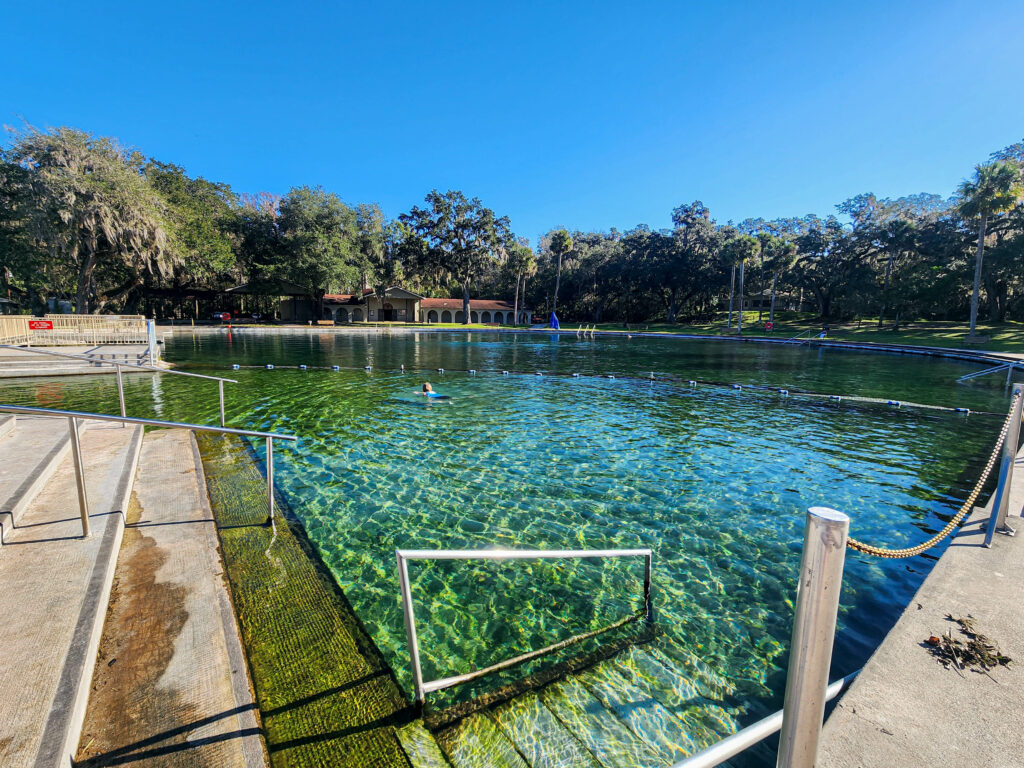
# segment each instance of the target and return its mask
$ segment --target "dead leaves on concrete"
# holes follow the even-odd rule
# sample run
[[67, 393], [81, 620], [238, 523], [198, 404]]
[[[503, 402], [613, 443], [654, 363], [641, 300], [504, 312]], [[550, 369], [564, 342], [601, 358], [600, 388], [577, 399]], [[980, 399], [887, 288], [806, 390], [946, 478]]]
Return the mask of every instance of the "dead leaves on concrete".
[[924, 642], [932, 654], [946, 668], [954, 668], [962, 677], [964, 670], [974, 671], [991, 677], [989, 671], [1000, 666], [1009, 666], [1013, 660], [1001, 652], [996, 643], [975, 628], [975, 618], [969, 614], [965, 617], [957, 617], [947, 614], [946, 619], [957, 624], [963, 638], [953, 636], [951, 628], [940, 636], [931, 636]]

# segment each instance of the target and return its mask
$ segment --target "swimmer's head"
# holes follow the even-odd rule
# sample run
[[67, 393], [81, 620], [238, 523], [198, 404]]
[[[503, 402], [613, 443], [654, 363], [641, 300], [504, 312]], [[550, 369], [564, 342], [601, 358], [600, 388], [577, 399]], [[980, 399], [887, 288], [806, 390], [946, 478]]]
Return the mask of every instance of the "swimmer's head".
[[426, 381], [423, 385], [423, 392], [433, 392], [432, 387], [430, 383]]

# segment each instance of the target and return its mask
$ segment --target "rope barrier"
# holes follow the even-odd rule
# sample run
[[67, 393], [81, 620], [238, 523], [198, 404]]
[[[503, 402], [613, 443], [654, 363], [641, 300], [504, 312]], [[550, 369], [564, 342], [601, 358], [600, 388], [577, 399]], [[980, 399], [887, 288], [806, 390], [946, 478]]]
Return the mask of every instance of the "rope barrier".
[[899, 559], [915, 556], [934, 546], [947, 537], [973, 508], [975, 502], [987, 480], [1006, 439], [1016, 404], [1022, 394], [1016, 393], [1013, 398], [1010, 408], [990, 457], [976, 485], [955, 516], [948, 522], [944, 528], [925, 542], [910, 548], [892, 549], [870, 545], [853, 538], [848, 538], [847, 545], [850, 549], [880, 558]]

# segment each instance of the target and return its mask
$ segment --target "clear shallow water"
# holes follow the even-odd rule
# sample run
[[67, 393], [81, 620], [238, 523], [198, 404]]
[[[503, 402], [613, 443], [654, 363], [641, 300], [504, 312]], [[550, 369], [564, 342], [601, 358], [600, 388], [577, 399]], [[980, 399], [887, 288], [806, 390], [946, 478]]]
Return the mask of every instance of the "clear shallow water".
[[[1000, 422], [995, 417], [780, 398], [773, 394], [643, 380], [648, 374], [776, 386], [1001, 411], [1009, 403], [1000, 381], [957, 386], [954, 379], [977, 366], [933, 359], [728, 343], [465, 334], [346, 335], [233, 333], [170, 338], [165, 356], [197, 371], [233, 376], [241, 383], [227, 386], [230, 424], [299, 434], [301, 443], [276, 455], [277, 481], [360, 616], [407, 688], [410, 678], [394, 557], [395, 548], [560, 547], [652, 547], [659, 624], [673, 642], [734, 682], [751, 701], [779, 703], [805, 509], [820, 503], [848, 512], [857, 538], [896, 547], [917, 543], [948, 520], [979, 473]], [[425, 677], [457, 674], [604, 624], [640, 607], [641, 562], [442, 563], [411, 566]], [[849, 553], [833, 672], [842, 675], [862, 664], [921, 582], [929, 560], [883, 561]], [[128, 377], [129, 413], [214, 423], [217, 389], [200, 382], [148, 375]], [[117, 411], [112, 378], [72, 377], [0, 384], [6, 402]], [[415, 392], [427, 376], [411, 369], [479, 369], [479, 375], [431, 372], [428, 378], [454, 401], [426, 405]], [[228, 369], [267, 364], [372, 367], [373, 371]], [[502, 370], [617, 375], [613, 378], [489, 374]]]

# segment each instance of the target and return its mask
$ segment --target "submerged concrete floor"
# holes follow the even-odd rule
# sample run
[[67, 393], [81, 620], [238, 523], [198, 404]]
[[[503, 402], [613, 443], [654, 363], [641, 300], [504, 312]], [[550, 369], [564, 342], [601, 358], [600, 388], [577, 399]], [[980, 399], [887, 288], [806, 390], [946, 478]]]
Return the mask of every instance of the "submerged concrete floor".
[[29, 350], [34, 349], [70, 355], [86, 355], [102, 359], [112, 360], [116, 359], [127, 364], [149, 364], [148, 355], [148, 346], [144, 344], [103, 344], [97, 345], [42, 346], [25, 349], [0, 348], [0, 378], [34, 376], [74, 375], [79, 374], [116, 374], [116, 368], [111, 365], [98, 365], [85, 361], [35, 353]]
[[[874, 768], [881, 765], [908, 768], [960, 765], [972, 768], [1010, 768], [1024, 765], [1024, 729], [1019, 725], [1024, 714], [1024, 521], [1018, 516], [1024, 504], [1024, 450], [1017, 457], [1007, 522], [1019, 532], [1014, 538], [997, 534], [990, 550], [982, 546], [989, 513], [977, 508], [937, 563], [902, 616], [824, 725], [817, 763], [818, 768]], [[925, 639], [952, 631], [952, 636], [967, 640], [946, 616], [974, 616], [977, 631], [989, 637], [1015, 663], [984, 673], [946, 669], [928, 652]]]
[[151, 430], [144, 442], [99, 651], [77, 759], [77, 765], [190, 766], [237, 766], [244, 768], [267, 765], [258, 719], [219, 554], [216, 530], [206, 494], [206, 484], [191, 433], [186, 430]]

